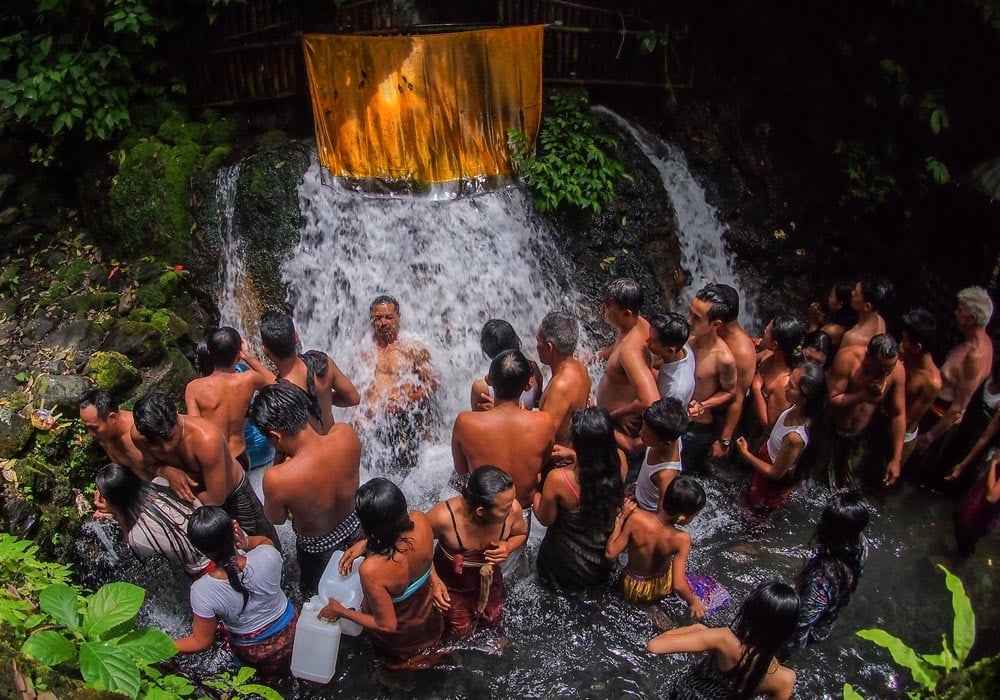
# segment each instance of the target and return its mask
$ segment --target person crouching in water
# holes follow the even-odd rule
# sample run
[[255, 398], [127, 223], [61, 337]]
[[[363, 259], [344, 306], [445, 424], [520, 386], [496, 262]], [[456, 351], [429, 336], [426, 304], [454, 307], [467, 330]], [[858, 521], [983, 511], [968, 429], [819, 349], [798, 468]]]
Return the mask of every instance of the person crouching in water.
[[763, 695], [772, 700], [786, 700], [792, 696], [797, 674], [791, 669], [780, 665], [778, 658], [793, 635], [800, 608], [799, 596], [788, 585], [775, 581], [758, 585], [743, 604], [729, 628], [711, 628], [699, 623], [669, 630], [652, 639], [647, 646], [648, 651], [658, 654], [709, 652], [687, 667], [677, 678], [669, 695], [669, 700], [716, 700], [722, 698], [743, 700]]
[[479, 628], [497, 626], [501, 619], [504, 596], [503, 574], [499, 565], [527, 540], [527, 527], [521, 514], [512, 478], [498, 467], [485, 465], [472, 472], [461, 496], [442, 501], [428, 511], [427, 517], [438, 541], [434, 556], [435, 572], [446, 588], [438, 596], [439, 607], [444, 608], [447, 636], [466, 639]]
[[747, 499], [748, 504], [754, 511], [769, 511], [781, 506], [787, 499], [797, 482], [796, 467], [809, 442], [809, 434], [814, 423], [821, 419], [827, 404], [826, 374], [821, 366], [811, 363], [804, 363], [792, 371], [788, 378], [784, 394], [792, 405], [780, 414], [771, 430], [769, 438], [755, 455], [751, 454], [746, 438], [737, 438], [737, 453], [754, 468]]
[[344, 576], [350, 572], [354, 559], [364, 554], [359, 570], [364, 597], [361, 610], [347, 609], [332, 597], [320, 613], [320, 617], [333, 621], [342, 617], [366, 628], [375, 651], [386, 670], [426, 668], [441, 663], [445, 654], [434, 649], [440, 645], [444, 629], [444, 618], [435, 604], [435, 591], [440, 594], [443, 584], [435, 575], [432, 563], [434, 548], [434, 533], [425, 514], [419, 511], [408, 511], [405, 497], [396, 485], [384, 478], [375, 478], [362, 485], [357, 491], [356, 512], [368, 539], [360, 541], [347, 550], [341, 559], [340, 570]]
[[115, 518], [129, 547], [141, 561], [145, 561], [158, 554], [164, 557], [173, 564], [183, 566], [186, 573], [194, 580], [214, 566], [188, 539], [187, 526], [193, 507], [177, 498], [167, 486], [143, 480], [129, 469], [116, 463], [109, 463], [97, 473], [94, 497], [95, 513], [109, 514]]
[[823, 512], [812, 538], [816, 551], [810, 560], [796, 577], [794, 584], [802, 602], [795, 634], [790, 644], [791, 648], [798, 648], [827, 639], [840, 612], [847, 604], [858, 583], [868, 557], [868, 541], [863, 532], [870, 519], [869, 509], [859, 491], [834, 493]]
[[211, 647], [219, 620], [223, 624], [235, 655], [243, 663], [256, 669], [263, 677], [275, 678], [288, 673], [298, 613], [281, 588], [282, 556], [267, 537], [246, 535], [235, 521], [221, 507], [209, 506], [196, 509], [188, 522], [188, 536], [192, 544], [215, 564], [215, 568], [194, 582], [190, 591], [190, 602], [193, 613], [192, 634], [174, 641], [180, 653], [201, 652]]
[[606, 557], [613, 561], [624, 551], [628, 551], [628, 564], [621, 578], [622, 589], [626, 602], [637, 605], [655, 602], [675, 591], [690, 607], [692, 616], [699, 619], [705, 616], [706, 608], [687, 583], [686, 564], [691, 545], [691, 535], [674, 527], [689, 523], [707, 502], [705, 492], [694, 478], [681, 476], [672, 481], [663, 496], [662, 507], [654, 513], [643, 510], [633, 501], [627, 501], [621, 513], [617, 516], [614, 530], [606, 548]]

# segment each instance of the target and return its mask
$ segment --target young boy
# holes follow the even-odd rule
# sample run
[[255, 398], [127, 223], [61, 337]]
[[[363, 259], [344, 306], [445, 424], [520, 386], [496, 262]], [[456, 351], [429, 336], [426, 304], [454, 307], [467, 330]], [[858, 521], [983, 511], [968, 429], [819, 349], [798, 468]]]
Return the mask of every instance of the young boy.
[[655, 513], [644, 511], [629, 500], [616, 520], [614, 529], [606, 547], [606, 558], [613, 559], [627, 549], [628, 563], [620, 581], [626, 602], [633, 604], [641, 604], [655, 602], [674, 592], [689, 604], [693, 618], [703, 618], [707, 612], [705, 606], [688, 585], [686, 574], [686, 563], [691, 544], [691, 536], [674, 526], [689, 523], [705, 504], [706, 496], [701, 486], [692, 477], [680, 477], [673, 480], [665, 492], [662, 509]]
[[676, 398], [671, 397], [657, 400], [643, 412], [640, 438], [647, 451], [636, 481], [634, 497], [640, 509], [655, 513], [659, 510], [669, 485], [681, 472], [681, 436], [687, 428], [689, 420], [686, 406]]

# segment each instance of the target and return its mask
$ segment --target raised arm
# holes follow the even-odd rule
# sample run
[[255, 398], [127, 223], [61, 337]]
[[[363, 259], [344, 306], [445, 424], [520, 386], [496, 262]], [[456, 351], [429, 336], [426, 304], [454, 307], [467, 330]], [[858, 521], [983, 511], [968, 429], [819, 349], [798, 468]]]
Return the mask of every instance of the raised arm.
[[610, 560], [615, 560], [622, 552], [626, 551], [630, 538], [631, 530], [628, 525], [629, 519], [636, 509], [637, 505], [635, 501], [630, 500], [626, 500], [622, 509], [617, 515], [615, 521], [614, 528], [607, 542], [605, 552], [605, 557]]
[[259, 389], [269, 385], [275, 383], [276, 379], [275, 375], [252, 354], [245, 338], [242, 343], [241, 354], [240, 359], [250, 368], [255, 388]]
[[360, 395], [357, 389], [331, 358], [327, 355], [327, 361], [328, 365], [327, 370], [331, 378], [332, 405], [339, 407], [350, 407], [358, 405], [360, 401]]

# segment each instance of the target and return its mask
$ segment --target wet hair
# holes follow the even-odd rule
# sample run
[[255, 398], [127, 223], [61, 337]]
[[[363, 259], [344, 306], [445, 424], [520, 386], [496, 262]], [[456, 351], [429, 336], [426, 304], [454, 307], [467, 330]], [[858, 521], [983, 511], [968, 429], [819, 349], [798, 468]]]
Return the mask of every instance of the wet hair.
[[215, 369], [215, 365], [208, 347], [208, 342], [205, 337], [196, 344], [194, 351], [194, 356], [195, 360], [194, 365], [196, 371], [200, 377], [206, 377], [212, 374]]
[[208, 336], [207, 341], [208, 348], [214, 363], [218, 367], [230, 367], [234, 365], [240, 356], [242, 345], [242, 337], [234, 328], [226, 326], [216, 330]]
[[800, 373], [799, 391], [800, 395], [799, 402], [802, 410], [807, 419], [812, 422], [824, 415], [827, 409], [828, 395], [825, 369], [818, 364], [810, 362], [804, 362], [798, 366]]
[[650, 326], [656, 330], [661, 344], [665, 346], [678, 348], [683, 347], [688, 340], [690, 332], [689, 325], [686, 319], [680, 314], [672, 312], [653, 315], [648, 319]]
[[710, 305], [707, 314], [707, 319], [711, 322], [718, 320], [723, 322], [734, 315], [732, 307], [726, 300], [725, 296], [719, 291], [718, 285], [710, 284], [702, 288], [695, 294], [695, 298]]
[[489, 376], [496, 400], [512, 400], [518, 398], [524, 390], [533, 373], [531, 364], [520, 350], [505, 350], [493, 358], [489, 370]]
[[795, 632], [800, 608], [800, 600], [796, 591], [786, 584], [776, 581], [760, 583], [744, 602], [731, 625], [731, 629], [744, 648], [737, 664], [728, 674], [735, 682], [736, 697], [742, 699], [756, 697], [755, 690], [767, 673], [773, 658], [781, 653]]
[[610, 532], [624, 499], [624, 488], [619, 457], [614, 437], [614, 425], [609, 413], [605, 409], [596, 407], [578, 410], [573, 415], [571, 422], [572, 445], [577, 455], [577, 472], [580, 483], [580, 512], [585, 522], [593, 528]]
[[145, 396], [136, 403], [133, 410], [134, 424], [139, 433], [152, 444], [158, 444], [168, 439], [170, 433], [178, 423], [178, 416], [176, 407], [172, 399], [164, 393], [157, 392]]
[[981, 287], [974, 286], [963, 289], [957, 293], [957, 297], [958, 303], [965, 308], [968, 312], [976, 317], [976, 323], [979, 328], [985, 328], [992, 318], [994, 307], [992, 300], [986, 290]]
[[394, 296], [382, 294], [376, 297], [370, 304], [370, 311], [374, 310], [374, 307], [381, 304], [392, 305], [396, 314], [400, 314], [400, 305], [398, 300]]
[[653, 432], [659, 439], [669, 442], [674, 442], [686, 431], [689, 421], [687, 409], [679, 399], [672, 397], [667, 397], [656, 401], [643, 411], [642, 420]]
[[291, 317], [287, 314], [275, 311], [269, 311], [262, 317], [259, 326], [262, 343], [269, 352], [280, 359], [286, 359], [292, 357], [296, 351], [295, 328]]
[[[180, 500], [166, 487], [143, 480], [127, 468], [115, 463], [109, 463], [98, 472], [95, 477], [96, 487], [107, 503], [117, 511], [122, 518], [126, 535], [137, 526], [145, 532], [147, 540], [157, 552], [174, 561], [196, 561], [199, 557], [186, 532], [177, 525], [177, 520], [188, 520], [193, 508]], [[144, 514], [148, 523], [139, 523]]]
[[510, 323], [501, 319], [490, 319], [482, 328], [480, 336], [480, 344], [482, 351], [487, 358], [491, 359], [497, 356], [501, 351], [512, 349], [521, 351], [522, 345], [521, 340]]
[[872, 337], [867, 346], [867, 353], [871, 356], [880, 359], [890, 359], [898, 357], [898, 343], [894, 337], [886, 332]]
[[277, 432], [288, 437], [298, 435], [306, 426], [314, 405], [308, 394], [299, 387], [290, 383], [284, 382], [269, 385], [258, 390], [249, 408], [249, 420], [257, 426], [262, 433]]
[[905, 332], [910, 343], [921, 345], [924, 352], [931, 352], [936, 336], [937, 325], [934, 316], [926, 310], [921, 308], [916, 308], [903, 315], [901, 322], [901, 331]]
[[462, 497], [471, 515], [476, 509], [481, 507], [488, 510], [496, 504], [496, 496], [501, 493], [513, 487], [513, 480], [508, 473], [493, 465], [484, 465], [473, 470], [462, 491]]
[[817, 550], [795, 578], [796, 589], [803, 590], [818, 576], [832, 583], [837, 594], [829, 603], [828, 614], [835, 618], [841, 609], [846, 606], [860, 579], [865, 547], [863, 533], [870, 520], [870, 510], [859, 490], [834, 493], [824, 509], [810, 542]]
[[188, 523], [187, 531], [190, 542], [210, 560], [225, 571], [230, 587], [242, 595], [244, 610], [251, 594], [242, 581], [243, 573], [236, 563], [237, 553], [231, 516], [219, 506], [204, 506], [195, 510]]
[[772, 336], [779, 350], [785, 358], [788, 367], [794, 368], [803, 361], [802, 347], [805, 336], [805, 327], [799, 320], [787, 315], [778, 315], [772, 321]]
[[603, 292], [603, 300], [615, 304], [625, 311], [630, 311], [634, 314], [638, 314], [643, 304], [643, 293], [640, 284], [634, 279], [622, 277], [608, 282], [605, 286]]
[[835, 295], [841, 306], [838, 310], [830, 310], [830, 315], [827, 322], [849, 328], [856, 324], [858, 317], [858, 313], [851, 305], [852, 296], [855, 284], [846, 280], [841, 280], [834, 284], [832, 288]]
[[412, 538], [402, 537], [403, 533], [413, 528], [414, 524], [410, 518], [405, 497], [399, 488], [388, 479], [377, 477], [361, 485], [356, 492], [356, 511], [362, 528], [367, 538], [367, 551], [394, 558], [395, 553], [400, 552], [399, 542], [412, 543]]
[[90, 406], [94, 406], [97, 412], [97, 416], [102, 420], [106, 420], [109, 414], [119, 410], [118, 403], [113, 398], [109, 392], [100, 388], [94, 388], [86, 391], [82, 394], [78, 400], [78, 408], [82, 410]]
[[720, 319], [726, 323], [738, 320], [740, 309], [740, 297], [738, 291], [733, 287], [729, 285], [721, 283], [716, 283], [712, 285], [718, 294], [722, 298], [726, 308], [726, 314]]
[[545, 342], [552, 343], [553, 347], [560, 353], [568, 356], [573, 354], [579, 341], [579, 325], [576, 319], [570, 315], [562, 312], [550, 312], [542, 319], [538, 331], [538, 336]]
[[867, 276], [860, 280], [863, 301], [871, 306], [873, 310], [878, 311], [882, 310], [891, 303], [894, 293], [894, 286], [889, 280], [881, 276]]
[[310, 411], [315, 418], [322, 424], [322, 412], [315, 383], [315, 377], [324, 378], [329, 368], [329, 357], [325, 352], [313, 349], [302, 353], [298, 356], [306, 366], [306, 393], [310, 401], [311, 406]]
[[[833, 356], [833, 345], [831, 336], [823, 330], [816, 330], [806, 334], [802, 343], [803, 353], [807, 349], [811, 349], [824, 354], [825, 358], [823, 366], [828, 367], [832, 364]], [[804, 353], [802, 358], [805, 359]]]
[[666, 490], [663, 497], [663, 511], [676, 518], [685, 517], [689, 520], [695, 516], [705, 505], [707, 498], [704, 490], [697, 480], [692, 477], [681, 475], [671, 481]]

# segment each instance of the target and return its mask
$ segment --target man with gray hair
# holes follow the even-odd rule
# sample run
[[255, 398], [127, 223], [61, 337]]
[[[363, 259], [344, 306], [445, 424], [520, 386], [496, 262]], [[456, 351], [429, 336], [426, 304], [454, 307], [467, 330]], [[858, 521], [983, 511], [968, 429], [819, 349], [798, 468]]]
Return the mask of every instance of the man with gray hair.
[[571, 446], [570, 433], [570, 424], [573, 413], [587, 405], [591, 387], [591, 379], [585, 366], [573, 356], [579, 339], [579, 325], [576, 319], [568, 314], [560, 312], [551, 312], [544, 317], [539, 326], [536, 339], [536, 348], [539, 360], [551, 370], [553, 376], [546, 386], [540, 399], [539, 409], [550, 415], [556, 428], [553, 458], [558, 460], [561, 455], [560, 447], [567, 448]]
[[976, 286], [963, 289], [957, 295], [957, 307], [955, 313], [956, 326], [964, 339], [950, 351], [940, 369], [942, 386], [937, 398], [922, 422], [916, 448], [917, 454], [924, 453], [919, 470], [933, 479], [940, 475], [935, 472], [953, 434], [953, 428], [961, 423], [967, 407], [976, 390], [990, 374], [993, 352], [992, 342], [985, 329], [993, 314], [993, 303], [985, 289]]

